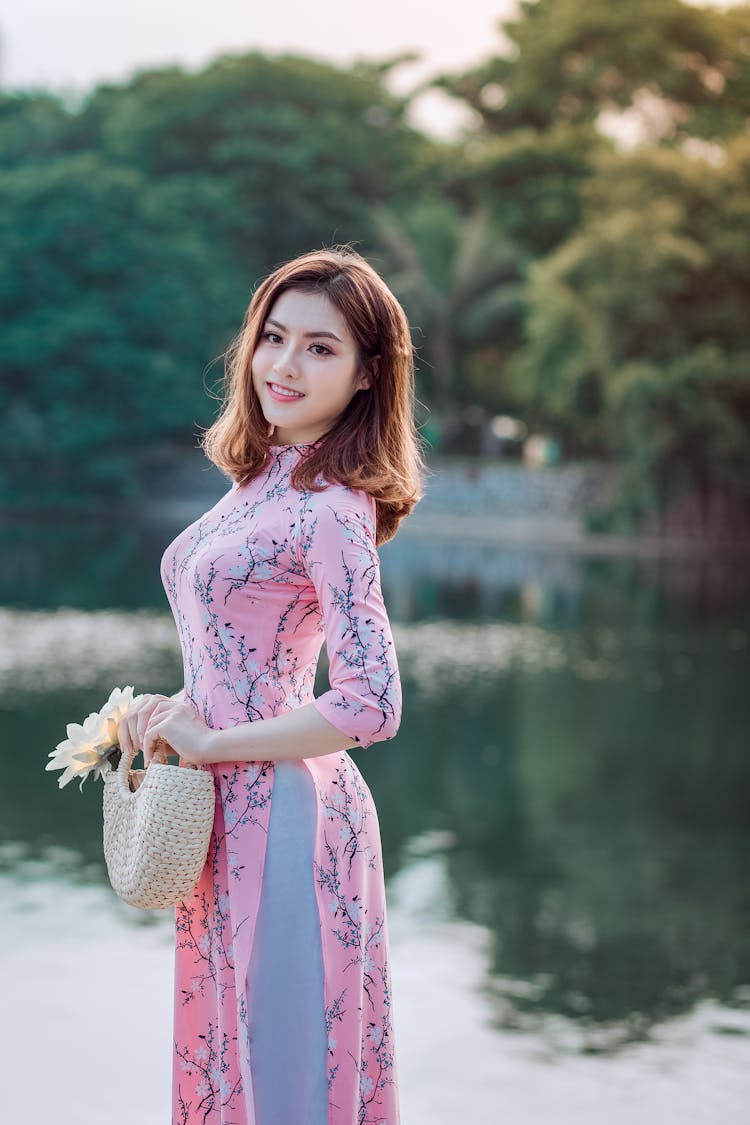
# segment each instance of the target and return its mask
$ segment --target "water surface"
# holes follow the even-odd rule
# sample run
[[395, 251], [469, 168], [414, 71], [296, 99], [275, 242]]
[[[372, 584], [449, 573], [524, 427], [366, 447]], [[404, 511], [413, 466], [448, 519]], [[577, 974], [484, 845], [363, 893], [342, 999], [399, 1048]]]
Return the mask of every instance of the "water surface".
[[[747, 559], [591, 559], [558, 551], [408, 536], [404, 531], [381, 549], [383, 587], [391, 615], [404, 690], [404, 717], [396, 740], [353, 753], [375, 796], [383, 838], [393, 959], [395, 1023], [405, 1122], [493, 1122], [507, 1114], [517, 1125], [598, 1121], [746, 1123], [750, 1053], [750, 830], [747, 795], [750, 788], [750, 597]], [[46, 1042], [52, 1079], [35, 1100], [55, 1107], [59, 1125], [100, 1121], [105, 1075], [116, 1061], [118, 1039], [127, 1034], [138, 1083], [120, 1067], [122, 1122], [168, 1120], [171, 999], [171, 915], [130, 909], [111, 893], [101, 852], [101, 783], [59, 788], [44, 764], [66, 727], [100, 706], [114, 685], [172, 694], [182, 684], [177, 636], [159, 577], [159, 555], [179, 526], [122, 527], [82, 522], [40, 526], [31, 522], [0, 529], [0, 743], [5, 776], [0, 798], [0, 868], [12, 1020], [4, 1022], [3, 1055], [26, 1080], [13, 1084], [7, 1125], [30, 1121], [28, 1042]], [[322, 656], [315, 691], [327, 686]]]

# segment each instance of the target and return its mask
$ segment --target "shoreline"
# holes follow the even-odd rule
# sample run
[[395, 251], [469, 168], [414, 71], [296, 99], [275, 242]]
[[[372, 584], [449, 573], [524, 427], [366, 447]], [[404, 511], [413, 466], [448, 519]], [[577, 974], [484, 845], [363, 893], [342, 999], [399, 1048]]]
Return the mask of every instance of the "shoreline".
[[[636, 533], [632, 535], [587, 531], [576, 518], [541, 515], [494, 515], [490, 513], [420, 512], [418, 506], [397, 531], [397, 535], [412, 538], [457, 541], [527, 547], [601, 557], [646, 557], [673, 556], [725, 558], [732, 554], [750, 555], [750, 539], [706, 539], [699, 536], [673, 536]], [[150, 499], [135, 508], [131, 505], [61, 508], [46, 507], [17, 509], [0, 506], [0, 529], [40, 521], [88, 523], [92, 520], [122, 524], [123, 519], [136, 519], [139, 524], [186, 526], [219, 500], [220, 494], [207, 493], [192, 499], [182, 498]]]
[[494, 543], [501, 545], [533, 547], [540, 550], [553, 550], [593, 556], [621, 556], [632, 555], [641, 557], [674, 556], [724, 557], [732, 553], [750, 554], [750, 540], [707, 540], [697, 537], [658, 536], [643, 534], [630, 536], [605, 532], [591, 532], [584, 529], [577, 520], [538, 516], [489, 517], [461, 514], [430, 514], [408, 517], [398, 534], [408, 534], [415, 537], [439, 539], [466, 539], [478, 543]]

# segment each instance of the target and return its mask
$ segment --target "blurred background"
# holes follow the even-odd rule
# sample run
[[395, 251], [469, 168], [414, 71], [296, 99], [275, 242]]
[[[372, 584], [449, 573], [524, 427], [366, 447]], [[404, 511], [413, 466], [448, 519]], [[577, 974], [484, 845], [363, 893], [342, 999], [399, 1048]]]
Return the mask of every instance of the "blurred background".
[[[233, 0], [204, 6], [137, 0], [126, 8], [32, 0], [0, 13], [0, 750], [0, 885], [2, 889], [4, 1123], [101, 1125], [104, 1099], [108, 1125], [164, 1125], [170, 1114], [173, 914], [130, 909], [111, 892], [102, 855], [100, 782], [59, 788], [44, 766], [67, 725], [101, 706], [114, 685], [171, 694], [183, 685], [178, 640], [158, 571], [164, 546], [229, 487], [195, 447], [219, 407], [223, 355], [260, 280], [280, 262], [314, 247], [351, 240], [384, 276], [407, 310], [417, 354], [418, 419], [431, 472], [425, 498], [380, 555], [405, 694], [398, 739], [356, 757], [379, 806], [389, 900], [396, 1042], [404, 1125], [494, 1124], [750, 1123], [750, 756], [750, 5], [648, 0], [540, 0], [518, 4], [473, 0], [443, 13], [422, 1], [364, 11], [327, 0], [310, 8], [289, 0], [257, 12]], [[328, 686], [322, 657], [315, 694]]]

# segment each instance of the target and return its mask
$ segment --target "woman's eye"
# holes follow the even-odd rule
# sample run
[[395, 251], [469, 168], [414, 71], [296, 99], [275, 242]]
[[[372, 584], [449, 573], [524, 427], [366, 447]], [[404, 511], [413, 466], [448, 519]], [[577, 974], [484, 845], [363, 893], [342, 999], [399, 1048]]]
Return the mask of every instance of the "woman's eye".
[[[267, 329], [261, 334], [263, 339], [271, 340], [271, 337], [275, 337], [280, 340], [279, 334]], [[324, 349], [322, 354], [333, 354], [329, 348], [324, 345], [316, 343], [316, 344], [311, 345], [311, 347]], [[315, 353], [320, 355], [322, 353]]]

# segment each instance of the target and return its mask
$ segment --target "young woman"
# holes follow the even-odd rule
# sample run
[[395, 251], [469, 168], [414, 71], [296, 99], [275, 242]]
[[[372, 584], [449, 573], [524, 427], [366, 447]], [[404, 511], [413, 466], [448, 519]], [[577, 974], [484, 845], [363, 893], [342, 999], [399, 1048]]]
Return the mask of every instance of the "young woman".
[[[403, 702], [398, 664], [381, 590], [378, 546], [391, 538], [422, 495], [424, 466], [415, 419], [413, 348], [405, 312], [376, 271], [348, 246], [308, 253], [276, 269], [255, 291], [240, 332], [227, 351], [228, 389], [222, 412], [201, 440], [206, 455], [235, 481], [227, 494], [167, 546], [161, 562], [162, 579], [179, 630], [186, 686], [175, 698], [147, 694], [121, 726], [122, 738], [143, 749], [144, 763], [177, 752], [181, 765], [211, 770], [217, 793], [215, 820], [207, 862], [194, 892], [176, 907], [173, 1125], [399, 1125], [389, 947], [380, 833], [373, 797], [348, 751], [396, 736]], [[314, 698], [313, 685], [322, 639], [326, 640], [330, 689]]]

